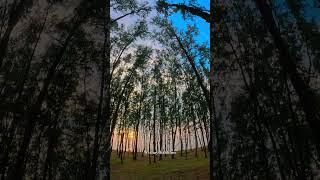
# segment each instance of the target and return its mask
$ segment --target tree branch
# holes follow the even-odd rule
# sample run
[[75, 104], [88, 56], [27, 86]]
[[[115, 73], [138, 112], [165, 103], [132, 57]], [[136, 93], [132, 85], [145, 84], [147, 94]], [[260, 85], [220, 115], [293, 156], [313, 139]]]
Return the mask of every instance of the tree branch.
[[207, 10], [200, 9], [202, 8], [189, 6], [182, 4], [171, 4], [164, 2], [163, 6], [164, 5], [166, 7], [174, 7], [178, 10], [182, 11], [186, 11], [191, 14], [199, 17], [203, 19], [207, 22], [210, 23], [210, 13], [204, 12]]
[[121, 19], [122, 19], [130, 15], [138, 13], [142, 11], [148, 11], [148, 8], [144, 7], [142, 8], [141, 8], [137, 10], [132, 10], [132, 11], [121, 16], [111, 20], [111, 23], [114, 23]]

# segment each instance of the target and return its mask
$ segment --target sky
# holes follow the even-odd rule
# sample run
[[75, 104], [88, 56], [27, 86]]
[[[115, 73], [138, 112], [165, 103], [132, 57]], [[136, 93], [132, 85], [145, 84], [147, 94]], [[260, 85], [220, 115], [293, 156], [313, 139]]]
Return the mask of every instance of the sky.
[[[194, 17], [192, 20], [188, 19], [184, 19], [181, 13], [179, 12], [172, 14], [170, 18], [172, 21], [174, 25], [178, 30], [182, 31], [186, 30], [188, 24], [194, 24], [199, 29], [199, 33], [198, 37], [194, 38], [200, 43], [209, 42], [209, 24], [202, 19], [198, 17]], [[209, 10], [210, 0], [196, 0], [196, 3], [201, 7], [205, 9]], [[181, 0], [171, 0], [168, 2], [175, 3], [182, 3], [185, 1]]]

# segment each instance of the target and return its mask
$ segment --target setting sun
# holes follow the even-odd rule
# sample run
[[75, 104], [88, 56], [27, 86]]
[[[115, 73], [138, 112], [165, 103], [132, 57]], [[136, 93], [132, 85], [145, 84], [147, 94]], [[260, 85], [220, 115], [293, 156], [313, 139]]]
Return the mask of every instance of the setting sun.
[[128, 137], [129, 139], [133, 139], [134, 137], [134, 131], [130, 130], [128, 132]]

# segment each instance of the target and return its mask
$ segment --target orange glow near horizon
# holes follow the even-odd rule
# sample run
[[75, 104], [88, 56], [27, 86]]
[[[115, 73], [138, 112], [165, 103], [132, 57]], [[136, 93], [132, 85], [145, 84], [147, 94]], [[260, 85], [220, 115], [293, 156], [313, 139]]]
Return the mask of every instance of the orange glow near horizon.
[[134, 133], [135, 135], [134, 131], [130, 130], [128, 132], [128, 137], [129, 139], [133, 139], [134, 137]]

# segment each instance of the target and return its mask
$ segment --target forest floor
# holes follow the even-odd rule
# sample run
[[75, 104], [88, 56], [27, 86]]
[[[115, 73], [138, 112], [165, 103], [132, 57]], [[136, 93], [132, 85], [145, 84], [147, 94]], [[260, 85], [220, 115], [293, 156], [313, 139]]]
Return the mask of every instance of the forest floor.
[[140, 152], [137, 160], [133, 160], [131, 151], [126, 153], [122, 165], [120, 158], [116, 156], [116, 152], [112, 152], [111, 171], [111, 179], [114, 180], [205, 180], [209, 179], [209, 158], [205, 158], [204, 151], [198, 151], [198, 157], [195, 157], [194, 151], [190, 151], [192, 152], [188, 152], [187, 159], [184, 153], [182, 158], [179, 151], [175, 156], [175, 159], [171, 159], [171, 155], [163, 156], [163, 160], [159, 160], [159, 154], [156, 158], [156, 163], [153, 162], [153, 157], [151, 154], [151, 164], [149, 164], [149, 157], [146, 153], [143, 158]]

